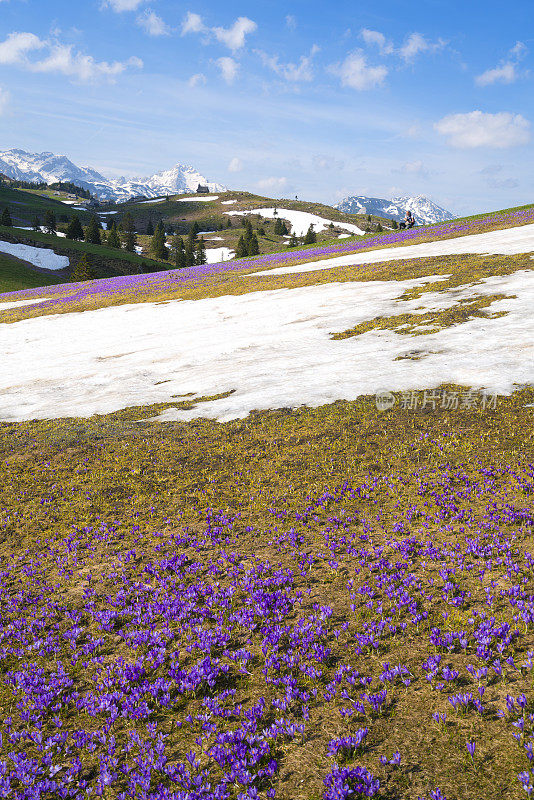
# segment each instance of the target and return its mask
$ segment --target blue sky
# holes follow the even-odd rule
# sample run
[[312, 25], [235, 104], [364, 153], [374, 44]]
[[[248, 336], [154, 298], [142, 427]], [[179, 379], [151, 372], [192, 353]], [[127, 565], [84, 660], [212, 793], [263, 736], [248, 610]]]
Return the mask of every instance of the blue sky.
[[191, 163], [211, 180], [276, 197], [292, 196], [332, 203], [351, 193], [390, 197], [399, 194], [424, 194], [458, 214], [534, 202], [532, 75], [534, 39], [531, 33], [531, 3], [521, 0], [512, 3], [436, 0], [325, 3], [315, 0], [236, 2], [149, 0], [0, 0], [0, 150], [13, 148], [64, 153], [76, 163], [91, 166], [108, 175], [147, 175], [178, 163]]

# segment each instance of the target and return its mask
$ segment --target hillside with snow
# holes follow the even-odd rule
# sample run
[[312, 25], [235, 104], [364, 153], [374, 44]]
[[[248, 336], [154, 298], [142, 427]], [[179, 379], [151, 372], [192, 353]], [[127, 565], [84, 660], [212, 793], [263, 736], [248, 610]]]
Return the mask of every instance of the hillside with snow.
[[[48, 300], [39, 304], [38, 316], [23, 325], [15, 324], [4, 327], [7, 349], [0, 386], [0, 419], [28, 419], [52, 414], [71, 416], [105, 413], [130, 405], [164, 401], [176, 396], [225, 397], [197, 405], [191, 412], [170, 410], [165, 418], [191, 418], [198, 415], [224, 420], [246, 416], [251, 410], [325, 403], [375, 392], [387, 384], [395, 391], [452, 383], [491, 387], [508, 394], [516, 383], [534, 383], [531, 311], [533, 286], [534, 209], [517, 213], [386, 234], [371, 241], [359, 236], [342, 243], [154, 274], [99, 281], [42, 290]], [[447, 324], [441, 329], [403, 331], [394, 321], [406, 314], [413, 316], [412, 328], [429, 314], [463, 313], [482, 304], [489, 311], [468, 315], [462, 325]], [[341, 344], [331, 336], [369, 322], [378, 329], [364, 335], [351, 335]], [[231, 274], [237, 296], [212, 297], [220, 279]], [[22, 383], [14, 380], [21, 358], [29, 364], [39, 341], [40, 355]], [[79, 300], [82, 292], [88, 299], [82, 319], [68, 313], [72, 295]], [[398, 359], [417, 345], [426, 356], [415, 362]], [[81, 358], [75, 333], [82, 325], [87, 346]], [[468, 279], [452, 277], [469, 258]], [[127, 339], [129, 356], [127, 369], [119, 356]], [[27, 292], [4, 297], [6, 302], [29, 299]], [[155, 300], [130, 306], [137, 294]], [[102, 298], [113, 299], [114, 308], [99, 308]], [[187, 285], [195, 284], [195, 299], [188, 299]], [[0, 242], [0, 251], [13, 252], [13, 245]], [[392, 317], [391, 330], [384, 330], [384, 317]], [[488, 253], [502, 256], [494, 268]], [[421, 285], [413, 300], [403, 296]], [[476, 269], [484, 279], [472, 284]], [[163, 298], [170, 301], [165, 312], [159, 303]], [[50, 340], [63, 345], [49, 348]]]
[[199, 184], [207, 186], [211, 192], [224, 191], [225, 187], [218, 183], [211, 182], [194, 167], [178, 163], [172, 168], [147, 177], [131, 178], [122, 177], [115, 179], [107, 178], [97, 171], [89, 167], [78, 167], [66, 156], [47, 152], [39, 153], [29, 153], [22, 150], [14, 149], [0, 152], [0, 172], [12, 179], [33, 182], [45, 182], [49, 184], [61, 181], [73, 183], [89, 191], [103, 200], [123, 201], [135, 196], [142, 195], [152, 198], [168, 194], [190, 193], [196, 191]]
[[423, 196], [405, 197], [397, 197], [390, 200], [386, 199], [363, 196], [349, 196], [334, 207], [345, 213], [374, 215], [394, 220], [399, 222], [404, 219], [407, 210], [411, 211], [418, 225], [440, 223], [454, 219], [455, 215], [439, 206], [429, 199]]

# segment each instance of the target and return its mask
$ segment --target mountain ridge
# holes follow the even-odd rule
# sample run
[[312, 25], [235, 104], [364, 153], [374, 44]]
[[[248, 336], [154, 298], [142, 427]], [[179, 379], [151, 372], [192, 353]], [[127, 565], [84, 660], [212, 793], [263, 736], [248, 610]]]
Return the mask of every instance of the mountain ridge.
[[431, 224], [449, 221], [457, 217], [453, 213], [439, 206], [424, 195], [397, 197], [390, 199], [362, 196], [349, 196], [334, 206], [337, 210], [347, 213], [371, 214], [400, 222], [405, 217], [406, 211], [410, 210], [415, 218], [416, 224]]
[[226, 187], [218, 183], [211, 182], [192, 166], [178, 163], [169, 169], [161, 171], [145, 178], [138, 177], [111, 179], [88, 166], [77, 167], [66, 155], [60, 155], [45, 151], [41, 153], [32, 153], [19, 149], [0, 151], [0, 171], [12, 179], [34, 182], [45, 182], [49, 184], [59, 181], [69, 181], [86, 189], [103, 200], [123, 201], [138, 195], [145, 195], [148, 199], [167, 194], [194, 193], [199, 184], [206, 185], [211, 192], [224, 191]]

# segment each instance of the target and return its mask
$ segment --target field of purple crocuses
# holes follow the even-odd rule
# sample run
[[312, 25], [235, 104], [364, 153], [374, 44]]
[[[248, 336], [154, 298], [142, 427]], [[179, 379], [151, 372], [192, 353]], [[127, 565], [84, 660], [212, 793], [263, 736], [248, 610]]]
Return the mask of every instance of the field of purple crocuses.
[[533, 600], [534, 529], [531, 409], [532, 391], [504, 399], [494, 411], [378, 412], [370, 400], [262, 414], [222, 425], [214, 422], [130, 424], [127, 413], [94, 419], [0, 425], [2, 459], [0, 491], [1, 573], [0, 711], [1, 721], [0, 796], [20, 800], [95, 797], [148, 800], [348, 799], [463, 800], [529, 797], [534, 792]]
[[90, 308], [117, 303], [140, 302], [173, 296], [183, 288], [193, 286], [197, 289], [215, 278], [237, 278], [244, 273], [291, 266], [334, 257], [360, 253], [370, 249], [383, 248], [453, 238], [528, 224], [534, 222], [534, 206], [530, 208], [498, 213], [403, 231], [395, 231], [377, 236], [353, 239], [324, 246], [306, 248], [261, 256], [250, 259], [237, 259], [216, 264], [209, 264], [177, 270], [173, 269], [154, 273], [129, 275], [77, 283], [70, 283], [8, 293], [1, 296], [3, 301], [15, 301], [19, 299], [46, 298], [40, 305], [40, 313], [60, 313], [67, 310]]

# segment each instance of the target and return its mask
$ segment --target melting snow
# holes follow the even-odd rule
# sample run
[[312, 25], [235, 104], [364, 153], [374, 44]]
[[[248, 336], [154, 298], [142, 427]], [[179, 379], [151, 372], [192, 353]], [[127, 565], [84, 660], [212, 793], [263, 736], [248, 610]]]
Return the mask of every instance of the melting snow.
[[467, 254], [504, 254], [511, 255], [534, 251], [534, 224], [512, 228], [419, 244], [378, 249], [367, 252], [338, 257], [312, 262], [253, 273], [253, 275], [278, 275], [294, 273], [303, 273], [343, 266], [385, 262], [387, 261], [448, 255]]
[[235, 251], [232, 250], [226, 247], [221, 247], [219, 248], [210, 248], [206, 249], [207, 263], [218, 263], [223, 261], [227, 261], [235, 257]]
[[18, 301], [6, 302], [0, 301], [0, 312], [10, 309], [15, 308], [42, 303], [50, 299], [51, 298], [37, 298], [39, 299], [22, 300]]
[[177, 199], [178, 202], [205, 202], [217, 200], [219, 196], [213, 196], [193, 197], [189, 197], [185, 196], [187, 197]]
[[[350, 231], [351, 234], [364, 235], [365, 232], [355, 225], [348, 223], [329, 220], [307, 212], [298, 211], [281, 208], [260, 208], [255, 210], [236, 212], [223, 212], [226, 214], [234, 216], [240, 216], [259, 215], [269, 219], [278, 218], [289, 221], [292, 227], [292, 232], [297, 236], [304, 236], [310, 225], [313, 225], [316, 232], [322, 231], [326, 228], [333, 222], [336, 227]], [[277, 214], [273, 213], [277, 210]]]
[[59, 270], [68, 267], [70, 262], [67, 256], [58, 255], [50, 249], [43, 248], [39, 248], [23, 244], [16, 244], [3, 241], [0, 241], [0, 252], [6, 253], [13, 256], [30, 263], [38, 267], [50, 270]]
[[[444, 382], [510, 392], [516, 384], [534, 383], [534, 272], [520, 271], [510, 276], [490, 278], [460, 292], [431, 293], [412, 301], [399, 300], [405, 290], [428, 280], [442, 281], [444, 276], [402, 281], [347, 282], [188, 301], [123, 305], [92, 311], [38, 317], [0, 326], [0, 345], [3, 355], [0, 377], [0, 419], [7, 421], [107, 413], [128, 406], [165, 402], [190, 392], [199, 397], [234, 391], [226, 398], [202, 404], [190, 411], [168, 409], [158, 419], [189, 419], [202, 416], [225, 420], [245, 416], [252, 410], [306, 405], [315, 406], [384, 389], [395, 391], [437, 386]], [[517, 296], [492, 303], [491, 311], [507, 311], [509, 315], [492, 319], [483, 317], [416, 339], [417, 347], [429, 351], [420, 361], [394, 359], [413, 349], [415, 337], [382, 330], [343, 340], [332, 340], [329, 335], [376, 316], [423, 312], [428, 309], [451, 306], [462, 297], [500, 292]]]

